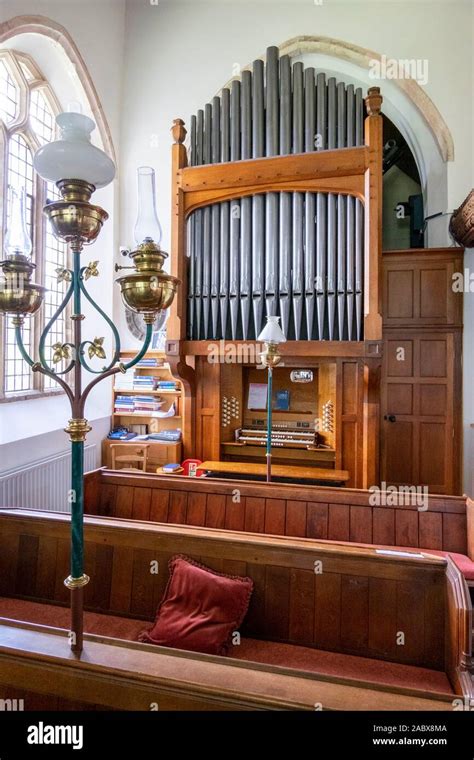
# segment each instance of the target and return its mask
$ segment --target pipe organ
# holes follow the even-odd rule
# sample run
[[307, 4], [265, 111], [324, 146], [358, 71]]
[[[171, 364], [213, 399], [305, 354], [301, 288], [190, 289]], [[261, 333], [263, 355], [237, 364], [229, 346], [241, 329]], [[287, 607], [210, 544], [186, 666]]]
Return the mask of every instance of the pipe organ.
[[[339, 193], [289, 192], [267, 192], [262, 194], [209, 205], [190, 214], [187, 227], [188, 284], [187, 338], [191, 340], [255, 339], [263, 327], [265, 314], [279, 314], [285, 335], [294, 340], [364, 340], [363, 313], [364, 265], [363, 247], [364, 209], [360, 199]], [[292, 67], [289, 55], [279, 58], [277, 47], [267, 49], [266, 66], [259, 59], [191, 119], [189, 163], [194, 166], [363, 146], [364, 107], [362, 91], [297, 62]]]
[[317, 377], [317, 387], [310, 407], [301, 408], [304, 384], [291, 386], [292, 405], [287, 411], [274, 410], [272, 439], [282, 464], [299, 463], [349, 470], [351, 486], [366, 487], [376, 482], [382, 325], [380, 295], [382, 168], [382, 99], [379, 89], [373, 86], [364, 98], [361, 90], [278, 53], [278, 48], [270, 47], [264, 61], [256, 60], [191, 118], [188, 149], [184, 121], [175, 119], [172, 129], [172, 229], [171, 272], [181, 283], [168, 318], [166, 353], [173, 375], [181, 380], [184, 389], [181, 407], [184, 456], [210, 460], [222, 459], [264, 461], [262, 434], [267, 414], [247, 408], [245, 377], [256, 369], [260, 347], [256, 340], [267, 315], [279, 315], [288, 341], [280, 346], [284, 365], [273, 377], [289, 372], [286, 382], [311, 370]]

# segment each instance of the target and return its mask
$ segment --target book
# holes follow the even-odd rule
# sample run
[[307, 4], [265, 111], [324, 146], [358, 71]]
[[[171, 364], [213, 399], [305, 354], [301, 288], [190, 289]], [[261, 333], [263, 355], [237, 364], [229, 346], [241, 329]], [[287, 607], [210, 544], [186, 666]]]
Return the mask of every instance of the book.
[[275, 395], [275, 409], [279, 411], [288, 411], [290, 406], [290, 394], [289, 390], [278, 390]]
[[181, 469], [181, 465], [177, 463], [172, 463], [170, 464], [164, 464], [162, 468], [163, 472], [167, 472], [171, 473]]

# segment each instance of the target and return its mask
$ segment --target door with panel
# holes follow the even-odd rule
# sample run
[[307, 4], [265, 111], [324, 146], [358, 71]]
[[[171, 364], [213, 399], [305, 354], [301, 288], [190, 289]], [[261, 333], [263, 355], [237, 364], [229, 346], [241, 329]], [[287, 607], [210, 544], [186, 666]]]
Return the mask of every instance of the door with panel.
[[459, 492], [459, 466], [460, 458], [458, 429], [460, 413], [460, 334], [455, 332], [400, 332], [385, 331], [383, 375], [381, 404], [382, 408], [381, 479], [389, 485], [427, 485], [431, 493], [454, 494]]

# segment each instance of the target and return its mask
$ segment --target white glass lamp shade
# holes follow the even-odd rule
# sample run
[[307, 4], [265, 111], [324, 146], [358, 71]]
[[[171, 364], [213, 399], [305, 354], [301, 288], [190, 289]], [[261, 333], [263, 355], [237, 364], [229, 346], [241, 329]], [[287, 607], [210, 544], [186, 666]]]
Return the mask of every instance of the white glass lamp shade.
[[257, 338], [258, 341], [276, 344], [286, 342], [286, 338], [279, 324], [280, 316], [267, 316], [267, 323]]
[[153, 168], [148, 166], [142, 166], [137, 168], [138, 207], [137, 218], [134, 230], [134, 238], [137, 245], [141, 244], [146, 240], [151, 240], [158, 246], [160, 245], [162, 236], [162, 229], [157, 215], [156, 206], [155, 177], [155, 173]]
[[10, 187], [10, 208], [9, 221], [6, 233], [4, 245], [6, 254], [9, 258], [20, 255], [29, 256], [32, 250], [32, 244], [31, 239], [28, 233], [26, 222], [26, 192], [24, 187], [17, 189]]
[[60, 129], [60, 138], [39, 148], [34, 157], [34, 168], [43, 179], [56, 183], [61, 180], [82, 180], [98, 188], [106, 186], [115, 178], [115, 165], [105, 152], [91, 144], [90, 136], [95, 127], [94, 121], [85, 115], [77, 113], [65, 112], [56, 116], [56, 121]]

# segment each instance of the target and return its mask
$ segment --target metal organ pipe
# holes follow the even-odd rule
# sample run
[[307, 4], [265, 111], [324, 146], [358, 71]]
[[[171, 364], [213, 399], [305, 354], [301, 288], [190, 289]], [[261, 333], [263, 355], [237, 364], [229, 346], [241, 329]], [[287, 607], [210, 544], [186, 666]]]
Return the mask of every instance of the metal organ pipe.
[[[242, 198], [240, 203], [241, 223], [240, 278], [240, 305], [242, 336], [245, 341], [248, 337], [250, 308], [250, 283], [252, 240], [252, 198]], [[248, 159], [252, 158], [252, 129], [251, 120], [252, 76], [249, 70], [242, 72], [241, 89], [241, 159]]]
[[[292, 295], [294, 326], [295, 339], [299, 340], [301, 336], [301, 330], [303, 303], [304, 243], [304, 229], [303, 225], [304, 211], [304, 193], [293, 193], [293, 217], [292, 240]], [[302, 63], [296, 63], [293, 67], [293, 153], [302, 153], [304, 149], [304, 71]]]
[[[291, 222], [292, 200], [291, 193], [281, 192], [279, 202], [279, 310], [283, 332], [287, 335], [289, 326], [290, 310], [291, 276]], [[280, 155], [287, 155], [291, 153], [292, 122], [291, 117], [292, 111], [291, 88], [291, 65], [289, 56], [285, 55], [280, 60]]]
[[[276, 315], [276, 302], [278, 275], [279, 247], [279, 193], [266, 193], [265, 198], [265, 298], [267, 315]], [[265, 152], [266, 156], [275, 156], [279, 154], [279, 116], [280, 112], [279, 105], [279, 56], [277, 47], [267, 48], [266, 71], [266, 139]]]
[[[219, 299], [220, 305], [220, 315], [221, 327], [220, 334], [223, 338], [227, 338], [228, 310], [229, 286], [229, 259], [230, 237], [230, 202], [226, 201], [220, 204], [220, 247], [219, 251], [220, 271]], [[222, 91], [221, 98], [221, 152], [220, 161], [224, 163], [230, 160], [230, 90], [226, 88]], [[214, 338], [218, 337], [219, 333], [217, 333]]]
[[[211, 205], [192, 213], [188, 221], [188, 335], [190, 339], [254, 339], [262, 329], [265, 314], [280, 314], [284, 331], [290, 339], [327, 340], [363, 340], [364, 210], [361, 200], [332, 193], [282, 192], [261, 194]], [[190, 164], [215, 163], [363, 145], [364, 102], [361, 90], [303, 66], [300, 61], [292, 65], [287, 55], [280, 58], [276, 46], [267, 50], [266, 63], [258, 59], [234, 81], [191, 119]]]
[[[230, 239], [229, 262], [229, 291], [231, 326], [231, 337], [234, 341], [237, 337], [239, 302], [240, 237], [241, 217], [241, 200], [231, 200], [230, 205]], [[241, 130], [240, 107], [240, 92], [241, 86], [239, 80], [233, 80], [231, 85], [230, 106], [230, 160], [235, 161], [241, 159]]]
[[[326, 292], [327, 276], [328, 235], [327, 226], [327, 195], [319, 192], [316, 196], [316, 277], [315, 284], [317, 316], [317, 331], [318, 339], [323, 340], [325, 333]], [[325, 75], [321, 73], [317, 75], [316, 104], [316, 141], [315, 145], [318, 150], [327, 149], [327, 110], [326, 106], [327, 90]]]
[[[305, 228], [304, 261], [304, 281], [306, 328], [306, 337], [310, 340], [313, 333], [314, 309], [314, 293], [316, 269], [315, 221], [316, 207], [316, 194], [306, 191], [305, 196], [304, 224]], [[307, 68], [304, 73], [304, 143], [306, 152], [311, 152], [315, 150], [316, 130], [316, 120], [315, 116], [316, 108], [315, 73], [314, 68]]]
[[[211, 207], [211, 268], [210, 277], [211, 281], [210, 288], [211, 316], [211, 337], [216, 337], [219, 332], [219, 289], [220, 267], [219, 253], [220, 243], [220, 213], [219, 204], [213, 204]], [[212, 126], [211, 159], [212, 163], [219, 163], [220, 159], [220, 136], [221, 132], [220, 117], [220, 109], [221, 105], [220, 98], [216, 96], [212, 102]]]

